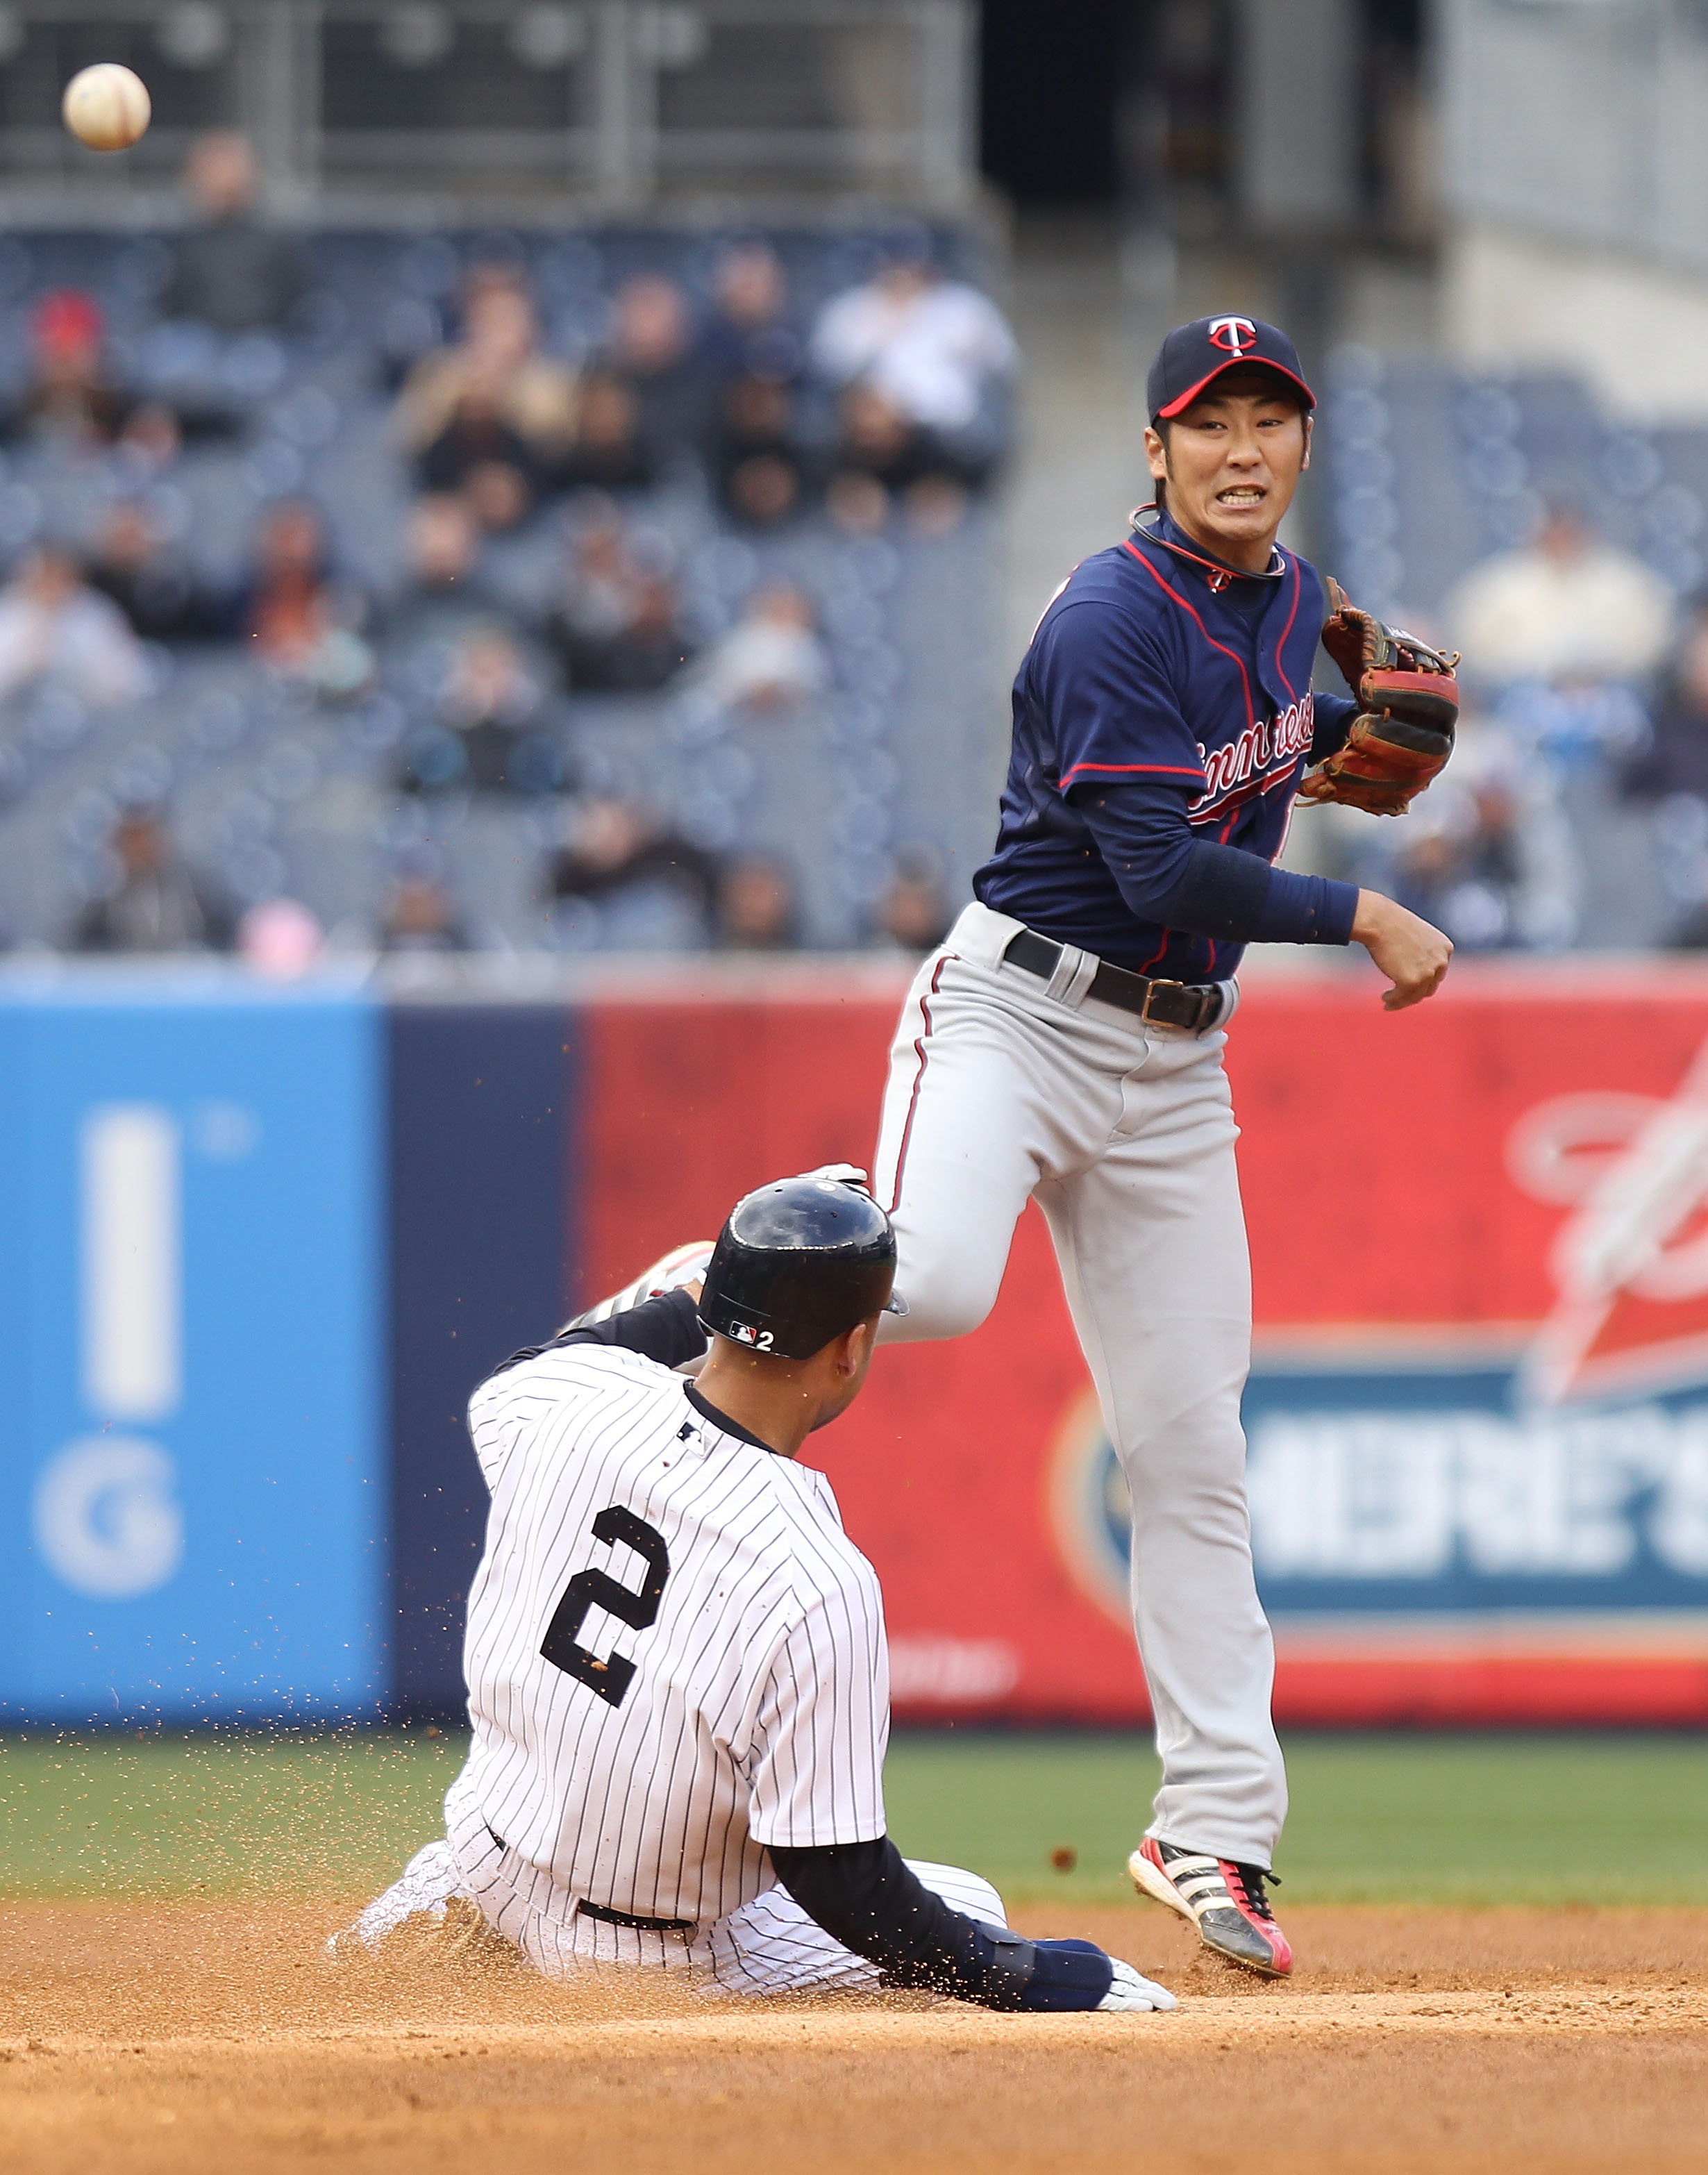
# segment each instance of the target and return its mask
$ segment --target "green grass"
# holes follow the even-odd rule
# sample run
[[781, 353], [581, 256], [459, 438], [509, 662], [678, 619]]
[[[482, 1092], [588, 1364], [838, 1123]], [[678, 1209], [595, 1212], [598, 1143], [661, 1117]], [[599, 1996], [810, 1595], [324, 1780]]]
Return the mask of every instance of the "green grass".
[[[1708, 1850], [1708, 1739], [1640, 1736], [1515, 1737], [1297, 1736], [1287, 1744], [1293, 1809], [1277, 1858], [1287, 1901], [1491, 1903], [1567, 1901], [1666, 1903], [1698, 1896]], [[899, 1738], [892, 1752], [886, 1786], [891, 1831], [908, 1854], [968, 1863], [1015, 1900], [1057, 1896], [1097, 1901], [1125, 1894], [1123, 1863], [1145, 1828], [1158, 1770], [1149, 1744], [1134, 1737], [974, 1735]], [[1072, 1873], [1053, 1871], [1051, 1852], [1064, 1847], [1077, 1853]]]
[[[1708, 1739], [1659, 1737], [1317, 1737], [1289, 1742], [1293, 1814], [1278, 1859], [1288, 1901], [1588, 1902], [1673, 1903], [1698, 1898], [1708, 1835]], [[0, 1895], [65, 1898], [303, 1890], [356, 1895], [377, 1890], [439, 1826], [441, 1798], [463, 1755], [461, 1738], [353, 1732], [320, 1735], [57, 1738], [44, 1733], [0, 1738]], [[1114, 1901], [1127, 1893], [1120, 1868], [1144, 1827], [1157, 1767], [1147, 1744], [1133, 1736], [953, 1733], [902, 1735], [892, 1745], [887, 1780], [891, 1831], [908, 1854], [967, 1864], [990, 1876], [1011, 1900]], [[1076, 1852], [1071, 1872], [1052, 1869], [1053, 1851]]]

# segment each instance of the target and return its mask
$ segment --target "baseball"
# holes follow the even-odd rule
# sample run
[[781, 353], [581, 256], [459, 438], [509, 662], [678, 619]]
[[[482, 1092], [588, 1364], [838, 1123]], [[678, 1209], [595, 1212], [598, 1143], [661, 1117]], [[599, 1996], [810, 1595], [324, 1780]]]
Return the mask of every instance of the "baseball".
[[137, 73], [119, 63], [95, 64], [80, 71], [68, 85], [63, 95], [62, 115], [66, 127], [84, 146], [107, 153], [128, 149], [147, 132], [152, 113], [149, 91]]

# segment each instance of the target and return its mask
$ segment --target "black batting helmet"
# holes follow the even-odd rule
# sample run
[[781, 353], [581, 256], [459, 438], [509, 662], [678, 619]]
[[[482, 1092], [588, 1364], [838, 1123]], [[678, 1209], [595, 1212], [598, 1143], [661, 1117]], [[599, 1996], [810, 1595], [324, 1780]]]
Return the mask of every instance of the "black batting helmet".
[[805, 1176], [779, 1180], [757, 1189], [737, 1203], [723, 1228], [704, 1279], [697, 1312], [705, 1328], [753, 1351], [789, 1359], [807, 1359], [833, 1338], [881, 1310], [904, 1315], [907, 1304], [892, 1290], [897, 1245], [888, 1218], [865, 1191], [839, 1180]]

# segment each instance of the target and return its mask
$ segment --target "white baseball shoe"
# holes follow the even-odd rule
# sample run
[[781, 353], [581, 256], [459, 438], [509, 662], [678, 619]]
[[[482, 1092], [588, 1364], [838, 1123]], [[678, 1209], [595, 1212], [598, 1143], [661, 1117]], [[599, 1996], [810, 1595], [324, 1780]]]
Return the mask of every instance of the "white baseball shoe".
[[1268, 1900], [1267, 1887], [1277, 1877], [1266, 1869], [1190, 1851], [1148, 1837], [1128, 1860], [1129, 1874], [1140, 1893], [1158, 1901], [1196, 1925], [1202, 1943], [1237, 1964], [1271, 1977], [1290, 1974], [1293, 1961], [1290, 1945], [1277, 1922]]

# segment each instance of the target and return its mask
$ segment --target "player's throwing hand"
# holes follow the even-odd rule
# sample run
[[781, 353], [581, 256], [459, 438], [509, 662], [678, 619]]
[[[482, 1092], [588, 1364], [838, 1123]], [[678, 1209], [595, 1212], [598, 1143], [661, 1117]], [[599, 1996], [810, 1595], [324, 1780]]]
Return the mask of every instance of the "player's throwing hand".
[[1394, 985], [1382, 995], [1384, 1006], [1391, 1012], [1415, 1005], [1435, 993], [1445, 974], [1455, 947], [1448, 937], [1419, 916], [1382, 894], [1366, 889], [1360, 890], [1352, 929], [1352, 940], [1364, 946], [1375, 964]]

